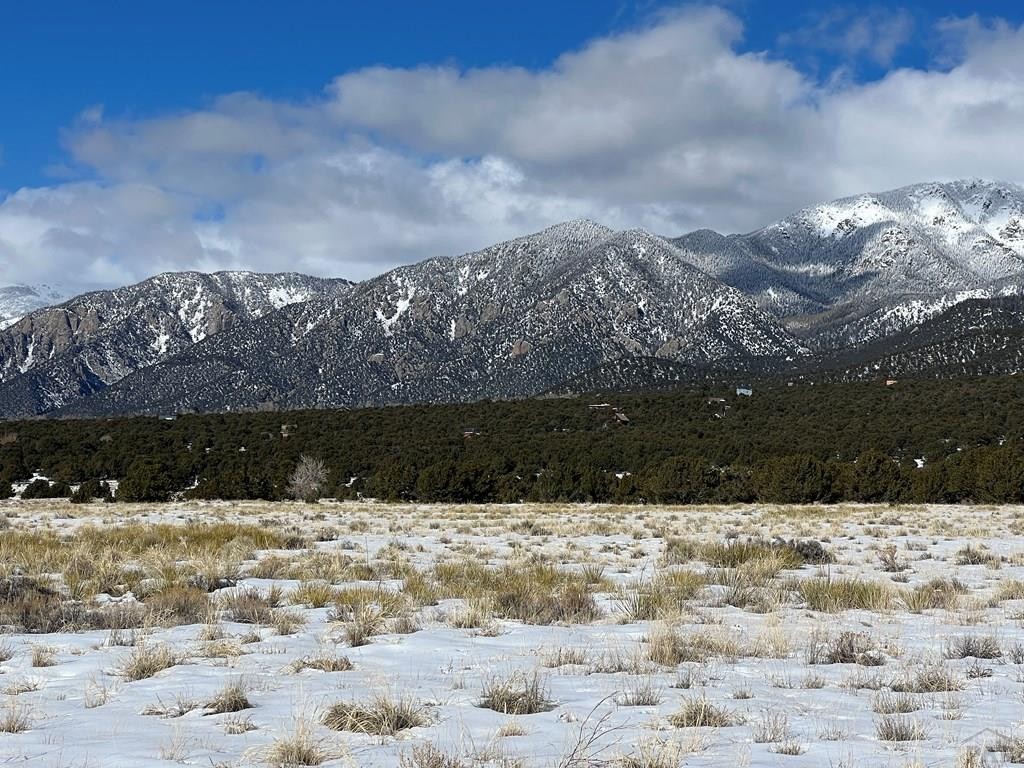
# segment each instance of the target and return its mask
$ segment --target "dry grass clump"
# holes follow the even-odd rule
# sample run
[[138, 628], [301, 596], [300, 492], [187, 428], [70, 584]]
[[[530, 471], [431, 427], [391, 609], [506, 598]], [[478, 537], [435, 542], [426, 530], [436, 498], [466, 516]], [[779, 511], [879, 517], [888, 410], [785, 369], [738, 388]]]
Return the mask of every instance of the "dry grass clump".
[[0, 733], [14, 734], [24, 732], [30, 729], [32, 720], [29, 708], [25, 705], [18, 703], [15, 699], [10, 699], [7, 704], [0, 712]]
[[343, 632], [345, 640], [350, 647], [359, 647], [370, 643], [372, 637], [379, 633], [385, 625], [385, 617], [379, 608], [373, 605], [365, 604], [356, 608], [351, 615], [350, 619], [343, 624]]
[[40, 690], [43, 687], [44, 681], [38, 678], [23, 678], [14, 680], [4, 688], [2, 692], [6, 695], [11, 696], [15, 696]]
[[603, 582], [593, 583], [593, 573], [563, 570], [547, 562], [509, 562], [497, 568], [491, 568], [477, 559], [465, 558], [458, 560], [437, 562], [434, 566], [431, 580], [436, 589], [435, 595], [439, 598], [488, 598], [492, 600], [497, 615], [534, 624], [567, 623], [587, 623], [601, 616], [591, 595], [609, 587]]
[[280, 608], [272, 611], [271, 625], [280, 636], [286, 636], [294, 634], [306, 624], [306, 618], [300, 611], [288, 609]]
[[457, 758], [446, 753], [431, 744], [421, 744], [412, 748], [410, 752], [401, 754], [399, 761], [399, 768], [466, 768], [466, 764]]
[[561, 646], [544, 654], [542, 658], [542, 665], [547, 668], [559, 668], [565, 666], [582, 666], [588, 664], [588, 654], [586, 649], [582, 648], [573, 648]]
[[663, 666], [673, 667], [685, 662], [704, 662], [713, 657], [736, 658], [740, 651], [737, 643], [733, 638], [719, 636], [706, 632], [683, 633], [670, 625], [657, 625], [645, 638], [649, 660]]
[[1003, 652], [999, 639], [991, 635], [981, 636], [967, 635], [948, 639], [945, 646], [944, 655], [946, 659], [964, 659], [968, 658], [985, 659], [997, 659], [1002, 658]]
[[438, 589], [428, 576], [418, 571], [413, 571], [406, 576], [402, 588], [402, 594], [416, 606], [421, 607], [438, 604]]
[[921, 708], [916, 698], [911, 694], [905, 693], [881, 693], [874, 698], [872, 708], [875, 713], [886, 715], [905, 714], [917, 711]]
[[159, 672], [179, 664], [182, 659], [170, 647], [163, 645], [150, 646], [146, 645], [137, 645], [120, 669], [121, 677], [130, 682], [150, 678]]
[[919, 613], [929, 609], [953, 610], [959, 605], [960, 596], [968, 591], [966, 586], [957, 579], [944, 579], [936, 578], [903, 593], [901, 597], [908, 610], [913, 613]]
[[158, 697], [157, 702], [153, 704], [148, 705], [142, 710], [141, 714], [145, 716], [156, 716], [173, 719], [181, 717], [198, 708], [199, 703], [185, 694], [177, 694], [171, 702], [166, 702]]
[[323, 718], [323, 724], [333, 730], [384, 736], [393, 735], [401, 731], [426, 725], [429, 720], [424, 710], [409, 699], [394, 699], [382, 694], [368, 702], [339, 702], [329, 708]]
[[921, 741], [927, 738], [927, 729], [918, 719], [900, 716], [886, 716], [879, 719], [876, 723], [876, 735], [879, 740], [893, 742]]
[[664, 697], [660, 688], [654, 685], [650, 677], [637, 680], [629, 681], [623, 690], [616, 694], [614, 700], [619, 706], [656, 706], [661, 703]]
[[1016, 735], [1000, 734], [991, 743], [986, 746], [987, 751], [997, 753], [1001, 753], [1003, 758], [1007, 763], [1016, 764], [1024, 764], [1024, 735]]
[[733, 539], [725, 542], [706, 544], [700, 550], [700, 557], [711, 567], [736, 568], [744, 564], [762, 560], [773, 560], [784, 570], [799, 568], [806, 564], [825, 564], [833, 562], [834, 558], [819, 541], [811, 539], [798, 539], [788, 540], [777, 538], [770, 541], [755, 539]]
[[930, 693], [949, 692], [962, 690], [965, 686], [964, 680], [942, 664], [928, 664], [915, 669], [908, 669], [901, 675], [892, 680], [889, 687], [896, 693]]
[[453, 627], [461, 629], [488, 629], [494, 625], [493, 607], [491, 601], [485, 598], [473, 598], [460, 608], [448, 615], [448, 623]]
[[844, 578], [832, 579], [814, 578], [800, 581], [800, 593], [809, 609], [824, 612], [836, 612], [855, 609], [882, 611], [889, 609], [893, 605], [895, 597], [893, 589], [883, 582], [868, 581], [855, 578]]
[[90, 621], [89, 611], [82, 603], [65, 599], [46, 579], [23, 576], [0, 577], [0, 625], [13, 627], [27, 633], [51, 633], [89, 627]]
[[314, 669], [323, 672], [341, 672], [353, 669], [353, 664], [347, 657], [328, 653], [321, 653], [314, 656], [306, 656], [292, 662], [291, 667], [293, 672], [298, 673], [306, 669]]
[[[679, 768], [683, 763], [684, 758], [690, 752], [683, 745], [673, 741], [652, 739], [639, 742], [634, 753], [619, 756], [609, 764], [615, 768]], [[604, 761], [595, 764], [606, 765]]]
[[1024, 600], [1024, 581], [1016, 579], [1011, 579], [1000, 582], [997, 592], [996, 599], [1000, 601], [1009, 600]]
[[307, 581], [301, 583], [289, 595], [289, 602], [295, 605], [301, 605], [313, 608], [322, 608], [333, 603], [338, 595], [337, 589], [325, 581]]
[[813, 638], [807, 652], [807, 664], [857, 664], [863, 666], [880, 666], [885, 664], [885, 657], [879, 649], [875, 640], [869, 634], [844, 631], [834, 638], [828, 639], [817, 637]]
[[297, 766], [317, 766], [327, 761], [331, 756], [319, 740], [313, 737], [311, 726], [303, 720], [296, 722], [294, 731], [289, 735], [278, 738], [271, 744], [266, 753], [266, 761], [273, 768], [293, 768]]
[[785, 714], [779, 713], [766, 712], [764, 717], [751, 726], [752, 739], [756, 743], [768, 743], [781, 742], [789, 738], [790, 734], [788, 719]]
[[210, 613], [211, 603], [208, 593], [199, 587], [175, 584], [147, 596], [145, 605], [154, 621], [165, 626], [190, 625], [204, 622]]
[[701, 545], [694, 540], [668, 536], [665, 540], [665, 550], [660, 561], [667, 566], [688, 564], [699, 558], [701, 553]]
[[895, 544], [889, 544], [878, 550], [877, 555], [881, 569], [885, 572], [892, 573], [901, 573], [910, 567], [898, 556], [897, 549]]
[[205, 704], [208, 714], [221, 714], [238, 712], [254, 707], [248, 698], [246, 685], [241, 681], [228, 682], [212, 699]]
[[147, 574], [141, 569], [123, 567], [126, 562], [156, 563], [160, 573], [149, 574], [170, 582], [176, 582], [184, 571], [178, 561], [193, 563], [195, 586], [209, 589], [225, 586], [196, 564], [235, 563], [254, 558], [257, 550], [281, 548], [303, 548], [309, 543], [303, 536], [258, 525], [222, 522], [177, 524], [161, 523], [132, 523], [113, 525], [85, 525], [71, 531], [17, 529], [5, 533], [5, 559], [26, 574], [61, 573], [71, 595], [79, 599], [103, 592], [122, 595], [126, 589], [135, 591]]
[[491, 600], [494, 613], [499, 618], [521, 621], [528, 624], [545, 625], [560, 623], [577, 625], [590, 623], [603, 616], [588, 586], [582, 583], [570, 581], [557, 584], [548, 591], [536, 588], [527, 580], [521, 580], [496, 591]]
[[739, 720], [735, 714], [728, 709], [715, 705], [702, 696], [685, 700], [680, 709], [668, 717], [670, 724], [678, 728], [705, 727], [730, 727], [738, 724]]
[[956, 554], [956, 563], [959, 565], [984, 565], [991, 568], [998, 568], [1002, 565], [1000, 558], [982, 546], [976, 547], [970, 543], [959, 550]]
[[479, 707], [510, 715], [528, 715], [551, 710], [555, 705], [550, 699], [545, 679], [537, 672], [530, 673], [516, 672], [506, 678], [493, 678], [484, 682]]
[[681, 570], [664, 571], [653, 579], [640, 579], [620, 589], [616, 598], [616, 605], [627, 623], [660, 620], [676, 617], [685, 612], [688, 601], [695, 599], [708, 583], [705, 576], [696, 572]]
[[36, 645], [32, 647], [31, 658], [31, 666], [34, 668], [43, 668], [57, 665], [55, 649], [47, 646]]
[[274, 608], [280, 603], [281, 595], [279, 590], [272, 588], [265, 596], [256, 588], [235, 589], [220, 598], [220, 607], [224, 612], [227, 619], [234, 622], [266, 626], [273, 623], [274, 615]]

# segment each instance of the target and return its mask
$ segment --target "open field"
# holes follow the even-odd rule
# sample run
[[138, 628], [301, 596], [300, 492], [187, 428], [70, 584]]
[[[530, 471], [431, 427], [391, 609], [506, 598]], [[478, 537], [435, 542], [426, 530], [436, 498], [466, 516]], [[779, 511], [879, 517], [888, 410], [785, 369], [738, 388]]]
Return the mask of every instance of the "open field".
[[263, 765], [403, 766], [407, 768], [494, 766], [665, 768], [672, 766], [979, 766], [1024, 760], [1024, 508], [950, 506], [724, 507], [492, 506], [224, 503], [141, 505], [10, 501], [0, 507], [0, 763], [40, 766]]

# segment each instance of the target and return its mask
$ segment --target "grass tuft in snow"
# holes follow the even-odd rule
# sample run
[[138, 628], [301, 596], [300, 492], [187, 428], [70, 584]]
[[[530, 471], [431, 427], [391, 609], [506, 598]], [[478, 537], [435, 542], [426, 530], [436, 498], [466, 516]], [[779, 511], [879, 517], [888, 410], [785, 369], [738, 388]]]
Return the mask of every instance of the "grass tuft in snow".
[[423, 709], [417, 705], [410, 699], [394, 699], [384, 695], [379, 695], [369, 702], [338, 702], [329, 708], [323, 719], [323, 724], [333, 730], [384, 736], [393, 735], [401, 731], [426, 725], [429, 719]]
[[537, 672], [530, 673], [517, 672], [506, 678], [495, 678], [485, 681], [479, 705], [480, 707], [511, 715], [527, 715], [548, 711], [555, 706], [550, 699], [545, 679]]

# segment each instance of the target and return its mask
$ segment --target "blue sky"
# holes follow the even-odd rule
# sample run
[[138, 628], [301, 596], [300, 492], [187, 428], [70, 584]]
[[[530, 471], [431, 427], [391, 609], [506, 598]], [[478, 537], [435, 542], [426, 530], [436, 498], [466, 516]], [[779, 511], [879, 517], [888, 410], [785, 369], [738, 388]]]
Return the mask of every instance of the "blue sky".
[[[1018, 125], [1023, 6], [1008, 2], [937, 2], [878, 5], [742, 0], [705, 5], [607, 0], [571, 2], [267, 2], [263, 0], [159, 3], [66, 1], [4, 4], [0, 24], [0, 281], [47, 278], [69, 263], [80, 265], [82, 283], [102, 284], [143, 277], [159, 268], [298, 267], [360, 278], [396, 263], [481, 245], [565, 215], [589, 215], [616, 225], [644, 225], [670, 234], [699, 225], [742, 231], [822, 196], [963, 173], [1021, 180], [1022, 171], [1000, 142]], [[953, 145], [974, 131], [986, 153]], [[257, 224], [268, 215], [280, 217], [281, 228], [269, 233]], [[620, 81], [613, 57], [629, 62]], [[812, 179], [798, 165], [820, 167]], [[913, 131], [930, 134], [923, 147]]]
[[[202, 106], [210, 98], [233, 91], [252, 91], [277, 98], [302, 99], [316, 95], [331, 78], [344, 72], [378, 64], [402, 67], [453, 62], [466, 68], [508, 63], [538, 69], [588, 40], [633, 25], [676, 3], [581, 0], [574, 2], [480, 0], [358, 2], [237, 0], [181, 0], [172, 4], [109, 0], [100, 3], [45, 1], [7, 4], [2, 12], [0, 42], [0, 102], [6, 106], [0, 128], [0, 190], [48, 182], [54, 168], [66, 161], [60, 145], [60, 133], [86, 108], [100, 103], [110, 115], [141, 117]], [[867, 5], [737, 0], [725, 3], [745, 21], [745, 34], [740, 48], [788, 57], [809, 73], [823, 78], [839, 67], [853, 66], [859, 79], [877, 78], [894, 66], [924, 67], [941, 52], [929, 26], [941, 17], [978, 15], [1024, 20], [1024, 4], [1000, 0], [961, 2], [946, 0], [902, 5], [912, 26], [889, 62], [879, 63], [865, 53], [813, 45], [817, 26], [835, 14], [834, 32]], [[875, 4], [873, 10], [892, 9], [890, 5]]]

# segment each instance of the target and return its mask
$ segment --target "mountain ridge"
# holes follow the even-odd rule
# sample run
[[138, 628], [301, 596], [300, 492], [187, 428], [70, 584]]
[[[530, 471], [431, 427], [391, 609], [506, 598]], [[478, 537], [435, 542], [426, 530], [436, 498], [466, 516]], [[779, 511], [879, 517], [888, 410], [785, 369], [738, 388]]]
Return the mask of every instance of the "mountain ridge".
[[[835, 370], [845, 364], [872, 366], [863, 355], [875, 353], [891, 372], [943, 370], [942, 355], [969, 371], [960, 324], [968, 322], [960, 306], [1010, 306], [1024, 291], [1024, 188], [1004, 182], [965, 181], [924, 183], [812, 205], [754, 232], [734, 236], [701, 229], [676, 238], [664, 238], [641, 229], [614, 230], [590, 219], [574, 219], [477, 251], [404, 265], [360, 283], [298, 275], [234, 272], [164, 274], [125, 289], [149, 286], [121, 316], [111, 308], [113, 292], [89, 293], [17, 321], [0, 336], [0, 415], [84, 416], [273, 408], [334, 407], [528, 397], [608, 375], [625, 385], [648, 369], [661, 381], [770, 371], [800, 373]], [[925, 326], [951, 335], [925, 348], [905, 344], [888, 356], [886, 346]], [[1016, 367], [1019, 356], [979, 342], [989, 356], [984, 371]], [[1004, 310], [987, 315], [1002, 343], [1014, 345], [1017, 331]], [[105, 311], [103, 329], [96, 328], [92, 296]], [[28, 347], [34, 328], [57, 323]]]

